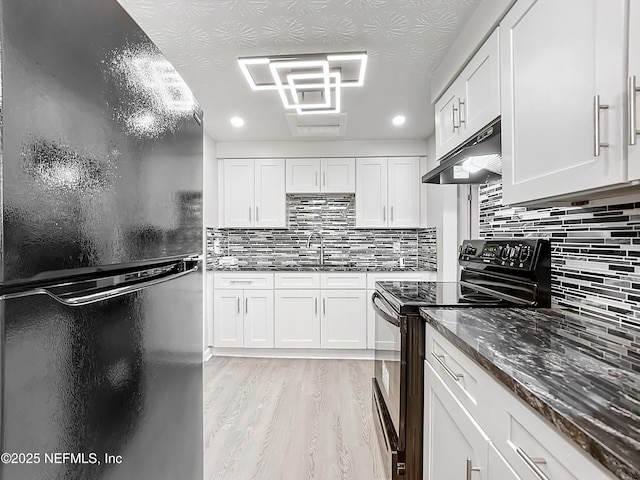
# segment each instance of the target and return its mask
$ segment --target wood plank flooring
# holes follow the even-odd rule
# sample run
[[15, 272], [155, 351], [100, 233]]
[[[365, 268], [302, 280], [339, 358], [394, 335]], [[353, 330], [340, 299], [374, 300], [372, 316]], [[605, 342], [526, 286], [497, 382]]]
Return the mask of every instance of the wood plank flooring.
[[204, 432], [205, 454], [204, 464], [206, 480], [372, 480], [383, 479], [382, 462], [374, 430], [371, 409], [371, 380], [374, 362], [357, 360], [267, 359], [228, 357], [214, 357], [204, 365]]

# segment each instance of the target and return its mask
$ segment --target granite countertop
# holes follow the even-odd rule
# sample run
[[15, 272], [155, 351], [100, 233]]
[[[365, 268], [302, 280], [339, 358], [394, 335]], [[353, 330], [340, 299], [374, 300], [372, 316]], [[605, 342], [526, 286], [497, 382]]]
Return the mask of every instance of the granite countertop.
[[272, 271], [276, 272], [281, 271], [292, 272], [290, 271], [310, 272], [308, 271], [317, 272], [417, 272], [426, 270], [415, 268], [400, 268], [396, 266], [356, 266], [334, 265], [315, 266], [311, 265], [276, 265], [254, 266], [212, 266], [208, 265], [206, 270], [226, 272], [259, 271]]
[[624, 480], [640, 479], [640, 330], [629, 327], [616, 327], [604, 322], [575, 315], [558, 309], [514, 309], [482, 308], [464, 309], [442, 308], [422, 309], [421, 314], [426, 321], [484, 369], [552, 423], [558, 429], [615, 475]]

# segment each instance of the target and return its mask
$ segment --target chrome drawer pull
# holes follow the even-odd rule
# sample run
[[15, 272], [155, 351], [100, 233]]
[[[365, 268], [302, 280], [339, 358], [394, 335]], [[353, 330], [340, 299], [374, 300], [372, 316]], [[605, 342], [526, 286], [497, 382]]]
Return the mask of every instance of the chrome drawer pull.
[[472, 472], [475, 471], [480, 471], [480, 467], [473, 467], [472, 460], [471, 458], [467, 458], [466, 461], [466, 480], [472, 480]]
[[431, 354], [435, 359], [442, 367], [454, 380], [455, 381], [459, 381], [460, 379], [464, 377], [464, 375], [462, 374], [457, 374], [453, 372], [450, 368], [444, 361], [444, 355], [438, 355], [432, 352], [432, 354]]
[[539, 468], [537, 464], [545, 464], [547, 463], [544, 458], [536, 457], [530, 457], [524, 450], [517, 446], [516, 452], [533, 472], [540, 480], [550, 480], [548, 476]]

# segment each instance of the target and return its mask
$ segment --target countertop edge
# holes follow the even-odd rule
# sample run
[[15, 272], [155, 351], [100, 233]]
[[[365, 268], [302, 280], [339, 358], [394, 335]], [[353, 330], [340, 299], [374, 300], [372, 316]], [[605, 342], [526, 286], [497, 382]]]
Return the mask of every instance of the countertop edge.
[[614, 451], [601, 443], [577, 423], [557, 410], [522, 383], [503, 370], [489, 359], [477, 351], [466, 342], [444, 326], [437, 320], [429, 315], [428, 310], [422, 308], [420, 312], [423, 319], [457, 348], [471, 359], [493, 378], [546, 419], [560, 433], [611, 473], [622, 480], [634, 480], [640, 478], [640, 473], [623, 459]]

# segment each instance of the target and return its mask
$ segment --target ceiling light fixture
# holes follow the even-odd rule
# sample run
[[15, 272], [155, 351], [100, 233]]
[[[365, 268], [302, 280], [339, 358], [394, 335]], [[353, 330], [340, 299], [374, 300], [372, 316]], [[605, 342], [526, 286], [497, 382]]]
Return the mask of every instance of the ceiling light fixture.
[[230, 122], [234, 127], [239, 128], [243, 126], [245, 122], [244, 121], [241, 117], [240, 117], [235, 116], [230, 119]]
[[364, 84], [367, 61], [367, 52], [349, 52], [347, 53], [317, 54], [283, 55], [268, 57], [242, 57], [238, 59], [240, 69], [252, 90], [277, 90], [285, 110], [295, 110], [299, 115], [314, 114], [333, 114], [341, 112], [341, 88], [346, 87], [358, 87]]
[[405, 118], [403, 115], [397, 115], [392, 119], [392, 123], [396, 126], [400, 126], [404, 124], [406, 119]]

